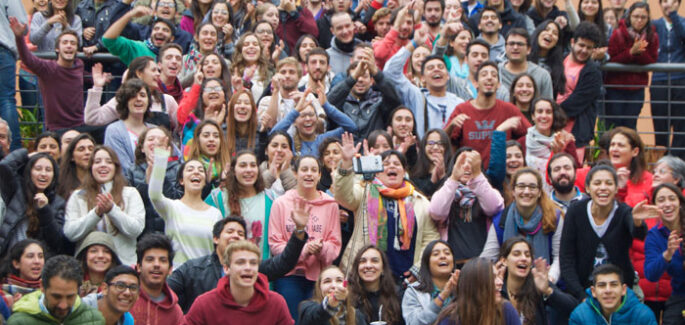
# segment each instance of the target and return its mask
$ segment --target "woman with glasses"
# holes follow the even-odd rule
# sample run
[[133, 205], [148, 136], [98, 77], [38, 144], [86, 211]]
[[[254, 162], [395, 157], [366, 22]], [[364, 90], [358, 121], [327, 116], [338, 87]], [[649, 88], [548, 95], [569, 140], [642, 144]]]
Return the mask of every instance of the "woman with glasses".
[[183, 56], [183, 63], [182, 70], [179, 77], [181, 84], [184, 88], [191, 86], [193, 82], [194, 76], [199, 67], [199, 63], [202, 58], [212, 53], [218, 53], [217, 48], [219, 40], [219, 29], [209, 21], [200, 25], [194, 35], [194, 41], [190, 46], [189, 52]]
[[562, 210], [548, 196], [543, 189], [543, 183], [541, 175], [534, 169], [526, 167], [519, 170], [514, 174], [511, 180], [514, 201], [502, 211], [501, 215], [494, 217], [483, 252], [480, 256], [496, 260], [502, 243], [508, 239], [517, 236], [522, 236], [528, 240], [536, 253], [535, 258], [543, 258], [551, 267], [549, 275], [550, 281], [556, 283], [560, 275], [559, 257], [561, 236], [564, 222]]
[[[609, 41], [608, 52], [610, 56], [609, 61], [624, 64], [644, 65], [656, 62], [659, 48], [659, 40], [654, 27], [650, 22], [650, 9], [647, 2], [635, 2], [629, 9], [625, 18], [620, 20]], [[607, 129], [614, 127], [623, 126], [632, 129], [636, 129], [637, 119], [644, 103], [644, 88], [648, 85], [649, 77], [648, 72], [607, 72], [604, 83], [608, 86], [606, 92], [606, 124]]]
[[425, 137], [421, 141], [419, 148], [417, 163], [415, 164], [411, 174], [411, 178], [414, 183], [429, 199], [433, 194], [443, 183], [447, 175], [447, 165], [452, 155], [452, 149], [450, 144], [448, 135], [441, 129], [432, 129], [427, 132]]

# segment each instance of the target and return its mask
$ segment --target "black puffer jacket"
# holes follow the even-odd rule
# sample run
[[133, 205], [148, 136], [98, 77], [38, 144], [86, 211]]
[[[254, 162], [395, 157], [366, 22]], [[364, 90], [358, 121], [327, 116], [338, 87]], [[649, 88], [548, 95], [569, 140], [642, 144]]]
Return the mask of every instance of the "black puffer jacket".
[[[28, 220], [25, 216], [28, 201], [25, 196], [23, 180], [24, 168], [29, 158], [27, 149], [20, 149], [12, 152], [0, 162], [0, 193], [6, 206], [5, 214], [0, 225], [0, 256], [4, 256], [11, 247], [19, 241], [27, 238], [26, 230], [28, 226]], [[45, 207], [37, 210], [39, 222], [39, 231], [35, 238], [44, 242], [48, 248], [48, 253], [55, 254], [73, 254], [73, 247], [63, 234], [63, 229], [66, 201], [58, 195], [57, 196], [54, 184], [45, 193], [49, 202]], [[29, 204], [33, 204], [32, 197]]]
[[[138, 164], [127, 170], [124, 173], [129, 185], [136, 188], [141, 196], [145, 207], [146, 212], [145, 227], [140, 236], [150, 233], [158, 232], [165, 233], [165, 222], [154, 209], [148, 195], [148, 184], [146, 181], [146, 175], [147, 163]], [[177, 174], [181, 164], [177, 161], [170, 161], [167, 166], [163, 187], [163, 195], [170, 199], [180, 199], [184, 193], [184, 189], [177, 181]]]

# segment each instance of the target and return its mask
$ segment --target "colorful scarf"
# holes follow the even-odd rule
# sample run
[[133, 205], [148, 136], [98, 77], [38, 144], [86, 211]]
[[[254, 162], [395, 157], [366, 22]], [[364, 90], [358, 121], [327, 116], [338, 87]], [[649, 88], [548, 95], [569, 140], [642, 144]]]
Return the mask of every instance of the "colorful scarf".
[[212, 166], [210, 166], [210, 158], [209, 158], [204, 155], [200, 155], [200, 159], [206, 171], [209, 168], [211, 168], [211, 176], [212, 180], [213, 180], [219, 177], [219, 170], [217, 167], [218, 164], [221, 164], [215, 160]]
[[455, 198], [459, 203], [460, 208], [460, 212], [459, 217], [465, 220], [465, 222], [472, 222], [472, 207], [474, 203], [476, 198], [476, 194], [472, 192], [469, 187], [459, 182], [455, 194]]
[[370, 186], [369, 193], [367, 197], [367, 207], [369, 215], [369, 241], [383, 251], [387, 251], [388, 227], [387, 229], [388, 213], [384, 205], [384, 200], [395, 200], [398, 206], [399, 218], [396, 217], [398, 227], [397, 228], [394, 248], [397, 250], [406, 250], [410, 249], [412, 236], [414, 230], [415, 218], [413, 203], [410, 198], [414, 191], [413, 185], [405, 181], [399, 189], [388, 188], [377, 179], [374, 179]]
[[160, 48], [155, 46], [151, 41], [149, 37], [148, 39], [144, 40], [144, 42], [143, 42], [146, 47], [156, 55], [159, 55], [159, 50]]

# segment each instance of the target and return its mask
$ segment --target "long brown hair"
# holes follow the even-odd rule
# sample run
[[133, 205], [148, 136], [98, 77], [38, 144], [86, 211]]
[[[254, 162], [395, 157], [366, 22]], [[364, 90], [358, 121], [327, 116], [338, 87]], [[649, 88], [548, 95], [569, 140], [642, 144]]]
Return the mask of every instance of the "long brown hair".
[[[330, 269], [338, 269], [344, 276], [344, 274], [337, 265], [330, 265], [321, 270], [319, 277], [315, 283], [313, 295], [312, 300], [320, 304], [321, 304], [323, 300], [323, 296], [321, 292], [321, 288], [322, 274], [326, 271]], [[353, 300], [349, 293], [346, 300], [345, 299], [344, 309], [346, 313], [345, 316], [345, 325], [356, 325], [356, 310], [353, 305]], [[332, 325], [339, 325], [338, 316], [343, 311], [342, 307], [339, 312], [331, 318], [329, 323]]]
[[[257, 130], [257, 111], [255, 102], [250, 91], [242, 89], [233, 94], [229, 102], [226, 116], [227, 136], [227, 148], [230, 153], [236, 152], [236, 143], [238, 137], [248, 137], [248, 148], [254, 147]], [[240, 134], [238, 123], [235, 119], [234, 115], [235, 111], [234, 108], [239, 98], [242, 94], [246, 94], [248, 96], [252, 110], [249, 120], [246, 122], [247, 126], [244, 134]]]
[[639, 148], [638, 155], [632, 158], [628, 167], [630, 171], [630, 180], [635, 184], [639, 184], [642, 180], [643, 173], [647, 168], [647, 164], [644, 151], [645, 151], [644, 143], [635, 130], [625, 127], [616, 127], [610, 131], [611, 135], [609, 139], [609, 146], [606, 151], [609, 151], [611, 144], [611, 140], [618, 134], [625, 136], [628, 140], [631, 150], [635, 148]]
[[537, 181], [538, 189], [540, 196], [537, 203], [541, 207], [543, 216], [542, 220], [543, 232], [548, 234], [556, 231], [557, 221], [557, 214], [562, 214], [560, 209], [553, 201], [549, 199], [542, 186], [543, 186], [542, 178], [538, 171], [529, 167], [525, 167], [518, 170], [513, 176], [510, 184], [512, 193], [514, 192], [514, 188], [518, 178], [522, 175], [526, 174], [530, 174], [534, 175]]
[[58, 186], [57, 193], [66, 200], [68, 200], [72, 192], [80, 186], [81, 186], [81, 181], [78, 177], [77, 169], [78, 167], [73, 160], [73, 153], [78, 143], [83, 140], [89, 140], [94, 145], [96, 143], [92, 136], [86, 133], [81, 133], [73, 139], [71, 143], [67, 147], [66, 151], [61, 159], [59, 176], [57, 186]]
[[[539, 302], [542, 298], [536, 288], [533, 276], [531, 270], [524, 279], [523, 284], [516, 294], [516, 304], [515, 308], [522, 314], [525, 320], [524, 324], [535, 324], [536, 309]], [[522, 236], [515, 236], [506, 240], [502, 245], [500, 249], [500, 259], [507, 259], [516, 244], [521, 243], [525, 243], [529, 250], [532, 262], [534, 259], [534, 247]], [[509, 270], [506, 267], [504, 277], [507, 278]]]
[[26, 232], [29, 237], [37, 237], [40, 230], [40, 222], [38, 216], [38, 209], [33, 199], [38, 190], [31, 177], [31, 173], [33, 168], [40, 159], [47, 159], [50, 163], [53, 170], [53, 177], [47, 187], [43, 192], [49, 200], [49, 202], [53, 202], [56, 195], [57, 180], [59, 176], [59, 171], [57, 163], [48, 153], [38, 153], [29, 158], [29, 159], [24, 170], [22, 182], [26, 203], [26, 208], [24, 214], [27, 219], [28, 217], [29, 225]]
[[90, 158], [88, 166], [88, 172], [82, 184], [81, 188], [85, 193], [85, 197], [89, 211], [97, 205], [96, 196], [101, 193], [101, 184], [98, 183], [93, 176], [92, 170], [96, 154], [100, 151], [106, 151], [109, 155], [115, 167], [114, 174], [112, 181], [112, 188], [110, 192], [113, 197], [114, 203], [122, 209], [125, 209], [125, 204], [122, 196], [123, 188], [128, 184], [122, 173], [122, 167], [117, 154], [109, 147], [102, 145], [95, 146], [95, 148]]
[[[187, 160], [196, 159], [202, 162], [199, 140], [200, 142], [200, 134], [205, 126], [210, 125], [215, 126], [220, 135], [219, 138], [219, 151], [215, 157], [206, 157], [209, 158], [214, 158], [215, 164], [218, 164], [218, 171], [220, 175], [225, 166], [231, 161], [230, 154], [226, 146], [226, 142], [225, 135], [220, 125], [216, 122], [212, 120], [205, 120], [198, 124], [194, 131], [193, 138], [194, 139], [191, 145], [190, 154]], [[209, 166], [210, 170], [213, 166]]]
[[381, 257], [383, 267], [380, 279], [380, 285], [379, 289], [380, 293], [379, 304], [383, 305], [382, 318], [390, 324], [400, 323], [402, 320], [400, 303], [392, 273], [386, 254], [373, 245], [367, 245], [358, 251], [353, 262], [348, 281], [349, 297], [356, 301], [356, 306], [370, 319], [375, 319], [377, 316], [373, 310], [368, 296], [369, 292], [365, 288], [358, 271], [361, 258], [364, 253], [371, 249], [378, 251]]
[[[231, 212], [233, 214], [242, 216], [240, 201], [241, 186], [236, 177], [235, 169], [239, 157], [246, 155], [253, 155], [258, 164], [258, 157], [252, 150], [241, 150], [236, 154], [235, 158], [231, 160], [230, 168], [227, 172], [227, 175], [224, 183], [227, 193], [227, 205]], [[256, 193], [262, 192], [265, 188], [260, 169], [257, 167], [256, 183], [253, 185]]]
[[468, 261], [461, 270], [460, 277], [457, 285], [456, 298], [449, 306], [445, 307], [438, 317], [438, 321], [447, 318], [460, 324], [481, 325], [504, 324], [503, 307], [503, 303], [496, 300], [495, 276], [493, 270], [493, 264], [488, 260], [484, 258], [475, 258]]
[[247, 63], [242, 54], [242, 50], [244, 46], [245, 39], [250, 36], [254, 37], [258, 40], [259, 52], [260, 54], [257, 59], [258, 71], [259, 76], [264, 84], [268, 83], [271, 74], [269, 70], [272, 68], [271, 64], [267, 58], [262, 55], [263, 49], [261, 44], [257, 35], [251, 32], [246, 32], [241, 35], [235, 46], [236, 49], [233, 55], [231, 69], [231, 73], [237, 74], [242, 76], [244, 72]]
[[143, 150], [145, 143], [145, 139], [148, 133], [152, 130], [158, 129], [163, 132], [169, 141], [166, 145], [169, 145], [172, 138], [170, 131], [166, 127], [162, 126], [156, 126], [154, 127], [148, 128], [140, 134], [134, 153], [135, 159], [135, 164], [140, 165], [146, 162], [146, 156]]

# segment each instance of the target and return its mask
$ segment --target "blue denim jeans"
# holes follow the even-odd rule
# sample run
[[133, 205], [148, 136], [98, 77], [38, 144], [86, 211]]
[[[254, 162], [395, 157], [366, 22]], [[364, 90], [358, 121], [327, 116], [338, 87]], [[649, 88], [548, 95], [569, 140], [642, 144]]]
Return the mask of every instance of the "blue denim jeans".
[[0, 45], [0, 116], [8, 123], [11, 133], [10, 151], [21, 147], [21, 136], [19, 126], [18, 115], [16, 107], [15, 93], [16, 85], [15, 76], [16, 70], [16, 59], [13, 53], [8, 49]]
[[274, 290], [283, 296], [286, 301], [291, 316], [297, 323], [298, 319], [298, 307], [300, 302], [311, 298], [313, 292], [314, 282], [309, 280], [302, 276], [293, 275], [289, 276], [283, 277], [274, 281]]

